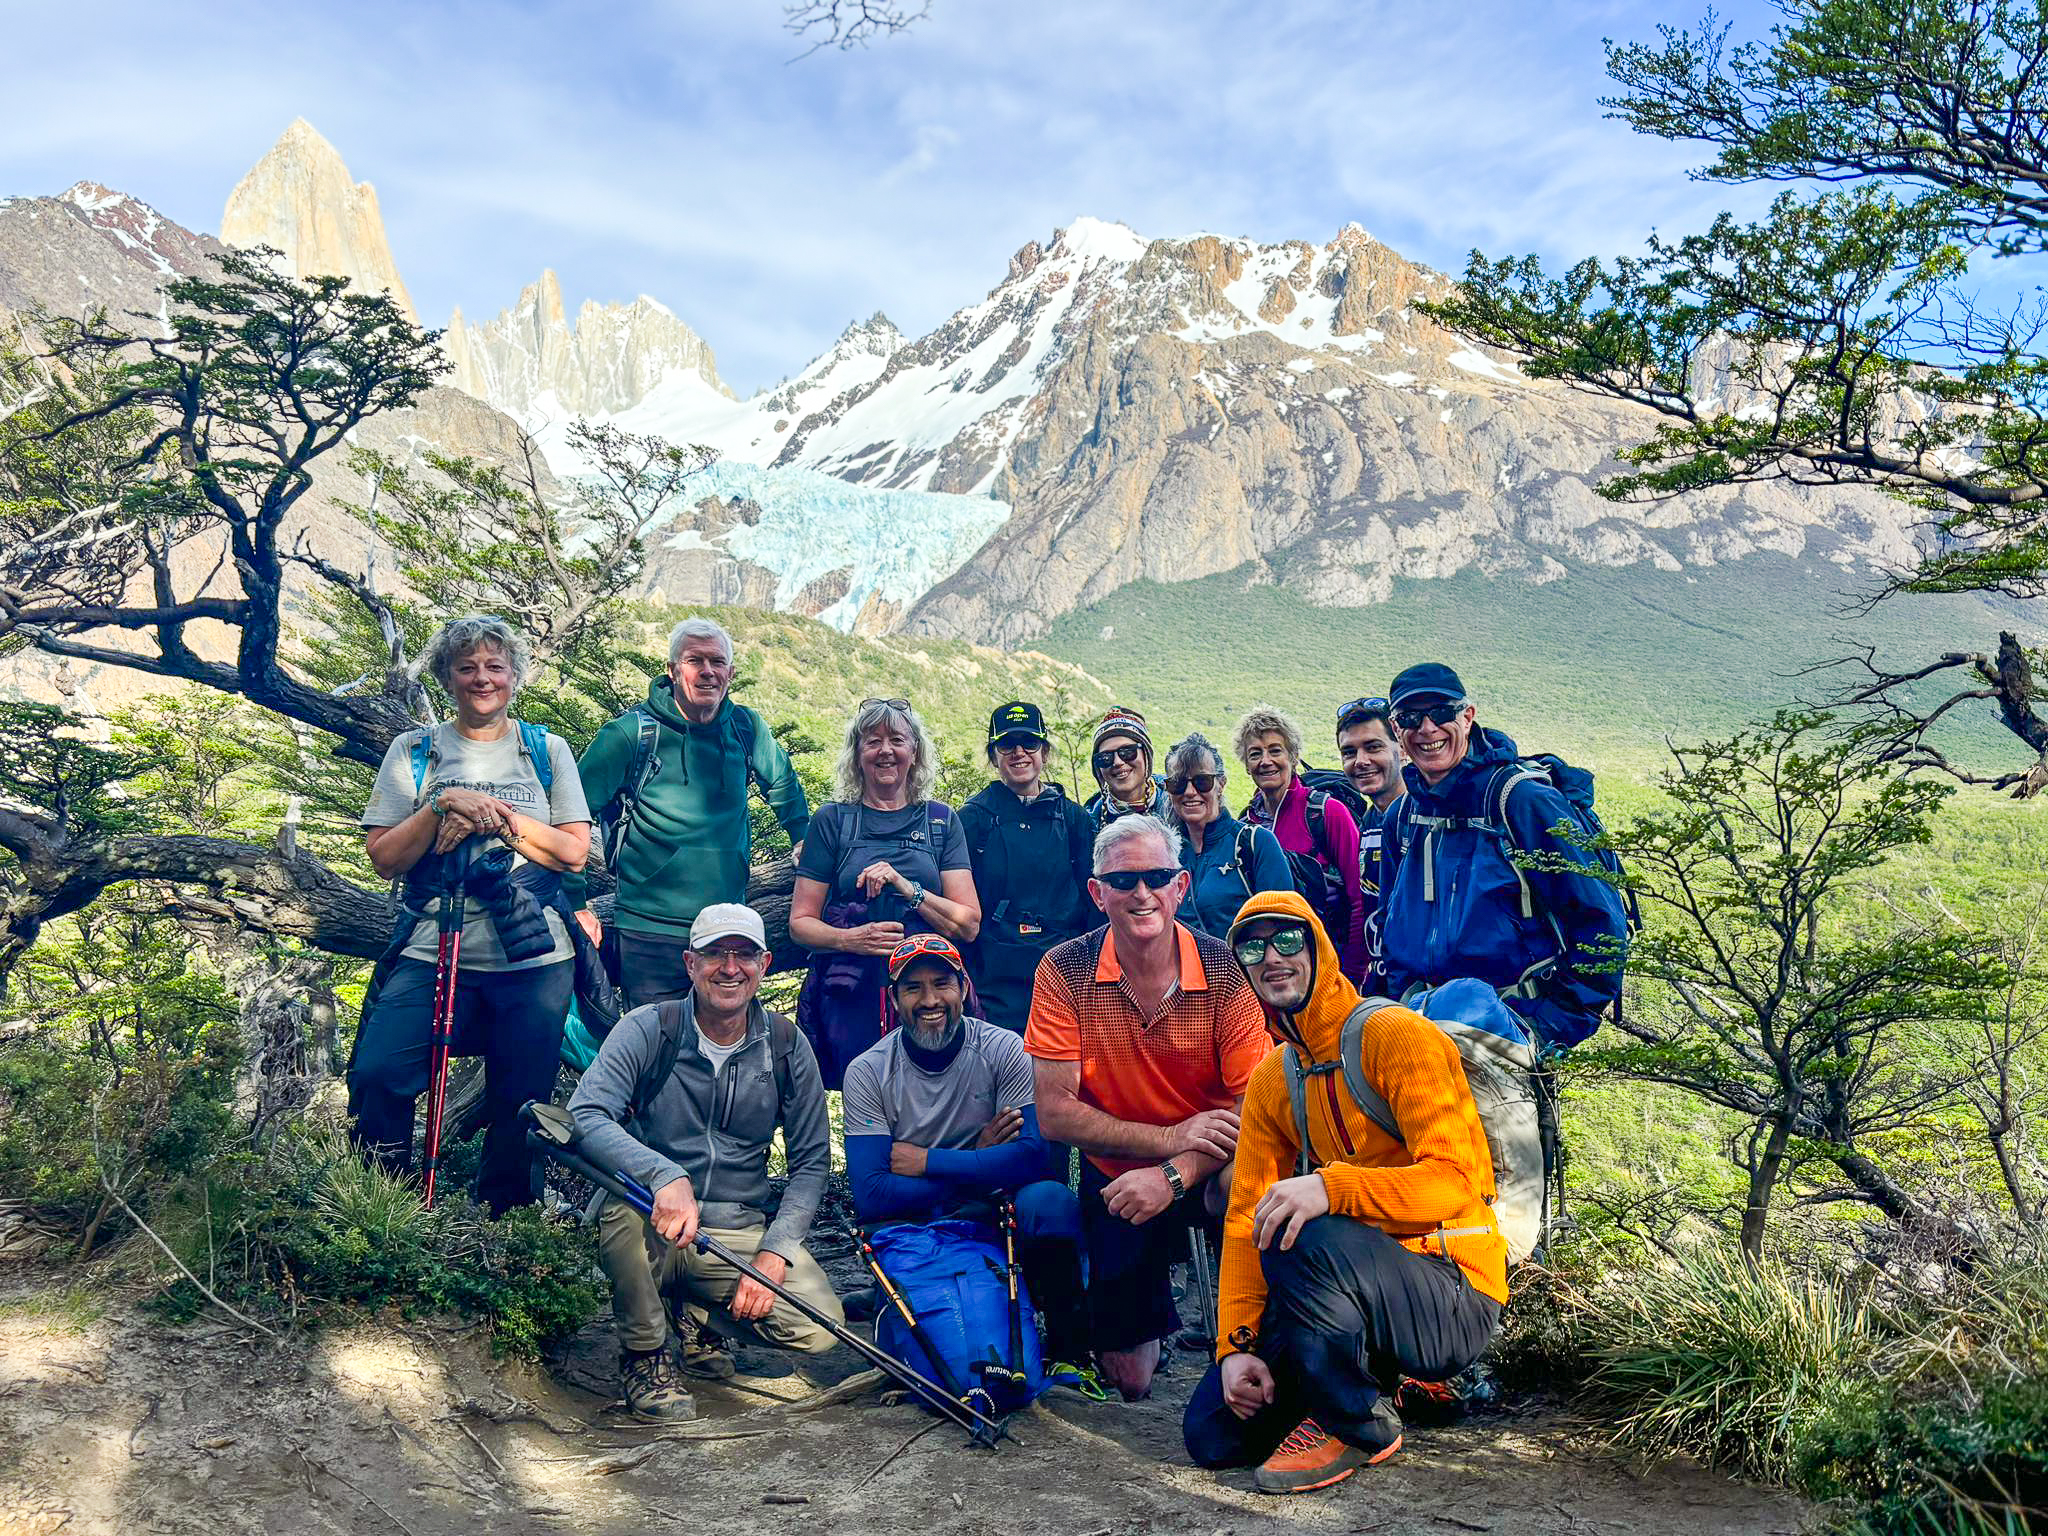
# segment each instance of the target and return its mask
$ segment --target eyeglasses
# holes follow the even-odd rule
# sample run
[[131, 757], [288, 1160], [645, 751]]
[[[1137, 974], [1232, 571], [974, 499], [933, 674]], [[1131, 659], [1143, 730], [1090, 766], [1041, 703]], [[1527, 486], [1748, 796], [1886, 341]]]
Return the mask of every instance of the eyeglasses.
[[1456, 700], [1419, 707], [1399, 709], [1395, 712], [1393, 718], [1397, 728], [1403, 731], [1411, 731], [1417, 729], [1425, 719], [1439, 726], [1447, 726], [1460, 715], [1466, 706], [1464, 700]]
[[1135, 762], [1144, 749], [1136, 743], [1128, 743], [1118, 747], [1095, 753], [1091, 760], [1093, 768], [1099, 773], [1107, 771], [1114, 761], [1129, 764]]
[[1242, 965], [1249, 967], [1263, 961], [1269, 947], [1279, 956], [1290, 957], [1300, 954], [1308, 943], [1307, 929], [1297, 926], [1290, 926], [1264, 937], [1248, 937], [1235, 941], [1232, 946], [1234, 954]]
[[871, 698], [863, 699], [860, 708], [863, 712], [874, 706], [882, 706], [900, 713], [908, 714], [912, 709], [909, 700], [898, 698]]
[[1370, 718], [1385, 718], [1391, 709], [1390, 701], [1384, 696], [1359, 697], [1340, 707], [1337, 713], [1337, 727], [1340, 731], [1349, 726]]
[[1181, 871], [1176, 868], [1152, 868], [1154, 869], [1110, 871], [1098, 874], [1096, 878], [1117, 891], [1128, 892], [1135, 890], [1141, 880], [1148, 889], [1159, 890], [1169, 884]]
[[993, 743], [996, 751], [1027, 750], [1034, 751], [1043, 749], [1046, 744], [1042, 738], [1024, 733], [1005, 734]]
[[1179, 796], [1192, 787], [1197, 794], [1207, 795], [1219, 781], [1219, 776], [1211, 774], [1193, 774], [1167, 779], [1166, 787], [1171, 795]]

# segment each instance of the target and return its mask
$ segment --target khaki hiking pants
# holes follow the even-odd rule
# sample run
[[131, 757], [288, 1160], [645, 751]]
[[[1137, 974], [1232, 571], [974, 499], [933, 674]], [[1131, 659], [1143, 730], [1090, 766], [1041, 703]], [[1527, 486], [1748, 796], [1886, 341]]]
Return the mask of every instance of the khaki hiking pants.
[[[597, 1221], [600, 1262], [610, 1282], [620, 1346], [637, 1352], [661, 1348], [668, 1335], [668, 1314], [663, 1300], [721, 1336], [756, 1337], [773, 1346], [811, 1353], [828, 1351], [836, 1342], [832, 1334], [778, 1298], [768, 1315], [750, 1323], [735, 1319], [725, 1310], [742, 1277], [739, 1272], [720, 1260], [690, 1248], [673, 1252], [647, 1219], [629, 1205], [607, 1195]], [[801, 1245], [788, 1262], [784, 1286], [836, 1321], [844, 1321], [843, 1308], [824, 1271]], [[765, 1228], [730, 1229], [706, 1226], [703, 1230], [751, 1263], [757, 1257]]]

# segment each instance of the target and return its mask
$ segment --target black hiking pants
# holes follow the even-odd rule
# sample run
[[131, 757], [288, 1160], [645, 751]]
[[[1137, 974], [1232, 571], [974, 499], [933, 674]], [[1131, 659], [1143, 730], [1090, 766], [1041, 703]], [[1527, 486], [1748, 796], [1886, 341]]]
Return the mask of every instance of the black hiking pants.
[[1191, 1459], [1207, 1468], [1262, 1462], [1305, 1417], [1349, 1444], [1370, 1445], [1372, 1410], [1380, 1393], [1395, 1391], [1403, 1374], [1439, 1382], [1466, 1368], [1485, 1350], [1499, 1325], [1501, 1306], [1472, 1287], [1456, 1264], [1443, 1256], [1416, 1254], [1376, 1227], [1350, 1218], [1327, 1214], [1304, 1225], [1290, 1251], [1273, 1246], [1260, 1255], [1269, 1293], [1255, 1352], [1267, 1365], [1274, 1380], [1274, 1400], [1247, 1419], [1239, 1419], [1222, 1397], [1221, 1365], [1211, 1365], [1184, 1414], [1184, 1440]]

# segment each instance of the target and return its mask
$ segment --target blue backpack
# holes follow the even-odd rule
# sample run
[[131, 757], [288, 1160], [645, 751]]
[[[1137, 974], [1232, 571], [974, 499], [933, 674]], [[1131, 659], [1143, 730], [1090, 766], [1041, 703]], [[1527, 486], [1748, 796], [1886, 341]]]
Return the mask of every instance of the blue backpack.
[[[1022, 1361], [1009, 1360], [1011, 1330], [1004, 1254], [984, 1225], [951, 1218], [924, 1224], [901, 1222], [876, 1229], [870, 1238], [877, 1258], [946, 1362], [947, 1373], [936, 1371], [892, 1306], [883, 1305], [874, 1323], [878, 1344], [936, 1382], [949, 1375], [963, 1390], [979, 1385], [992, 1395], [998, 1415], [1023, 1408], [1047, 1389], [1041, 1346], [1030, 1298], [1020, 1278], [1018, 1296]], [[1019, 1371], [1027, 1378], [1022, 1390], [983, 1369], [991, 1363]]]

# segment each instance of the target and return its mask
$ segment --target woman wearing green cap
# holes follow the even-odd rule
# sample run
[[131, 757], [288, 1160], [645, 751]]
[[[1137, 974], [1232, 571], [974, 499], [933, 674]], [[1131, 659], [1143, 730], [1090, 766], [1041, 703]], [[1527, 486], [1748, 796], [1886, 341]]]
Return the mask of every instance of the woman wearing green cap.
[[1094, 826], [1088, 814], [1045, 774], [1051, 747], [1039, 708], [1020, 700], [1001, 705], [991, 714], [985, 755], [998, 776], [961, 808], [960, 815], [983, 915], [978, 937], [964, 949], [984, 1019], [1022, 1033], [1027, 1020], [1036, 965], [1048, 948], [1098, 926], [1099, 917], [1087, 891]]

